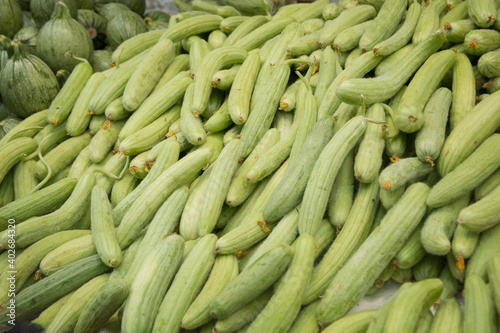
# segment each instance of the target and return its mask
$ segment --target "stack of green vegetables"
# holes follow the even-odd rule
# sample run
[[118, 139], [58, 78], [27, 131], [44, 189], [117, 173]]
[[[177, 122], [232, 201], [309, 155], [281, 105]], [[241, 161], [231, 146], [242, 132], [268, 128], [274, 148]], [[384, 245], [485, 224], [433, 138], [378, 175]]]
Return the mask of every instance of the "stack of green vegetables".
[[[12, 328], [11, 306], [15, 300], [15, 320], [42, 326], [46, 332], [97, 332], [102, 328], [124, 332], [320, 332], [454, 332], [497, 332], [500, 308], [500, 17], [495, 0], [433, 0], [429, 3], [403, 0], [368, 0], [329, 4], [328, 0], [274, 7], [275, 3], [233, 0], [176, 2], [182, 12], [167, 19], [157, 12], [143, 18], [144, 7], [128, 8], [122, 4], [76, 1], [98, 11], [79, 9], [77, 23], [71, 1], [55, 2], [51, 19], [31, 0], [32, 26], [10, 28], [0, 40], [0, 90], [4, 119], [0, 144], [0, 321], [2, 329]], [[381, 309], [348, 314], [364, 296], [375, 292], [389, 279], [404, 285]], [[462, 290], [466, 302], [463, 312], [456, 298]], [[13, 7], [27, 6], [28, 1], [8, 1]]]

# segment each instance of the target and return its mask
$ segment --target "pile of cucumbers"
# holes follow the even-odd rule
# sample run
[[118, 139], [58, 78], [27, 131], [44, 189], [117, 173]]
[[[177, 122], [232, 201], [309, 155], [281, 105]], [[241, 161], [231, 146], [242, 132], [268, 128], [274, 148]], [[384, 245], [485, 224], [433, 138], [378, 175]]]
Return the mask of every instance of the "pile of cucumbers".
[[[181, 12], [170, 17], [155, 11], [145, 16], [141, 1], [88, 1], [89, 26], [72, 18], [72, 1], [51, 1], [52, 18], [45, 21], [32, 2], [8, 0], [23, 9], [31, 5], [31, 38], [20, 39], [14, 28], [0, 36], [0, 84], [2, 124], [0, 148], [0, 328], [6, 331], [23, 325], [35, 331], [64, 332], [245, 332], [333, 333], [338, 332], [497, 332], [500, 324], [500, 6], [493, 0], [373, 0], [287, 4], [282, 1], [175, 1]], [[378, 292], [389, 279], [402, 286], [381, 308], [351, 314], [363, 296]]]

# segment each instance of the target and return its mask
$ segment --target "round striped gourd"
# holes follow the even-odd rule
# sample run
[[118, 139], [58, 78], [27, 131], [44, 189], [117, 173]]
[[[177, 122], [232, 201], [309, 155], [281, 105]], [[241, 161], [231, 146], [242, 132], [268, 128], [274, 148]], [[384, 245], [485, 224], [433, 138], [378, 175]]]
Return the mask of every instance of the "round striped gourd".
[[0, 0], [0, 35], [5, 35], [8, 37], [12, 37], [17, 31], [23, 27], [23, 16], [21, 7], [17, 0]]
[[131, 12], [124, 12], [118, 15], [108, 22], [107, 33], [106, 32], [109, 45], [115, 50], [123, 41], [147, 31], [147, 27], [145, 23], [139, 15], [135, 13], [130, 11]]
[[30, 11], [34, 22], [37, 27], [41, 27], [45, 22], [49, 21], [53, 12], [55, 8], [55, 4], [59, 1], [64, 2], [68, 7], [70, 13], [73, 18], [77, 19], [77, 5], [74, 0], [30, 0]]

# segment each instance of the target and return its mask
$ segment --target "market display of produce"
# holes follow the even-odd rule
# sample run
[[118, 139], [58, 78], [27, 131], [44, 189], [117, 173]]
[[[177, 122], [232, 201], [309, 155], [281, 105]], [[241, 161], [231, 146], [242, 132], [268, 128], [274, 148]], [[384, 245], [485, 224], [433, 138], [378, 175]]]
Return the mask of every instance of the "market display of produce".
[[[0, 332], [219, 332], [271, 333], [400, 332], [497, 332], [500, 325], [500, 10], [495, 0], [371, 0], [301, 3], [261, 0], [175, 0], [179, 14], [146, 10], [145, 0], [0, 0], [0, 265]], [[378, 292], [389, 279], [401, 286], [385, 304], [369, 310], [352, 311], [364, 296]]]

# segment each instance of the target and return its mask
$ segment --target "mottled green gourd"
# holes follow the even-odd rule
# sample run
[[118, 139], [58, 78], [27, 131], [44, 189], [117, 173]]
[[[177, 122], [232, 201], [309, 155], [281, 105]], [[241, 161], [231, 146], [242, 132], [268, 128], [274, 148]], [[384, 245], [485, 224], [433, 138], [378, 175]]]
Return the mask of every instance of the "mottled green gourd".
[[83, 58], [90, 62], [94, 51], [92, 41], [88, 32], [80, 23], [71, 17], [68, 6], [62, 2], [58, 2], [55, 8], [50, 20], [41, 27], [38, 36], [36, 52], [47, 64], [54, 71], [61, 69], [72, 71], [75, 66], [81, 62], [66, 54], [69, 51], [73, 56]]
[[37, 40], [37, 35], [39, 30], [37, 27], [29, 25], [21, 29], [14, 35], [14, 39], [18, 39], [21, 43], [27, 46], [30, 52], [34, 54], [35, 52]]
[[[33, 21], [37, 27], [40, 27], [46, 22], [50, 19], [53, 12], [56, 4], [59, 0], [30, 0], [30, 10], [32, 17]], [[66, 4], [72, 17], [76, 19], [77, 17], [77, 5], [75, 0], [60, 0], [62, 2]]]
[[21, 7], [17, 0], [0, 0], [0, 35], [5, 35], [8, 37], [12, 37], [17, 31], [23, 27], [23, 16]]
[[140, 16], [135, 13], [130, 11], [131, 12], [124, 12], [118, 15], [109, 21], [106, 34], [109, 45], [115, 50], [123, 41], [147, 31], [147, 27], [145, 23]]
[[11, 112], [20, 117], [25, 118], [41, 110], [46, 109], [57, 94], [59, 90], [57, 79], [50, 69], [41, 59], [34, 55], [26, 53], [20, 42], [15, 40], [12, 44], [14, 55], [11, 61], [7, 62], [0, 75], [0, 93], [2, 96], [3, 102]]

